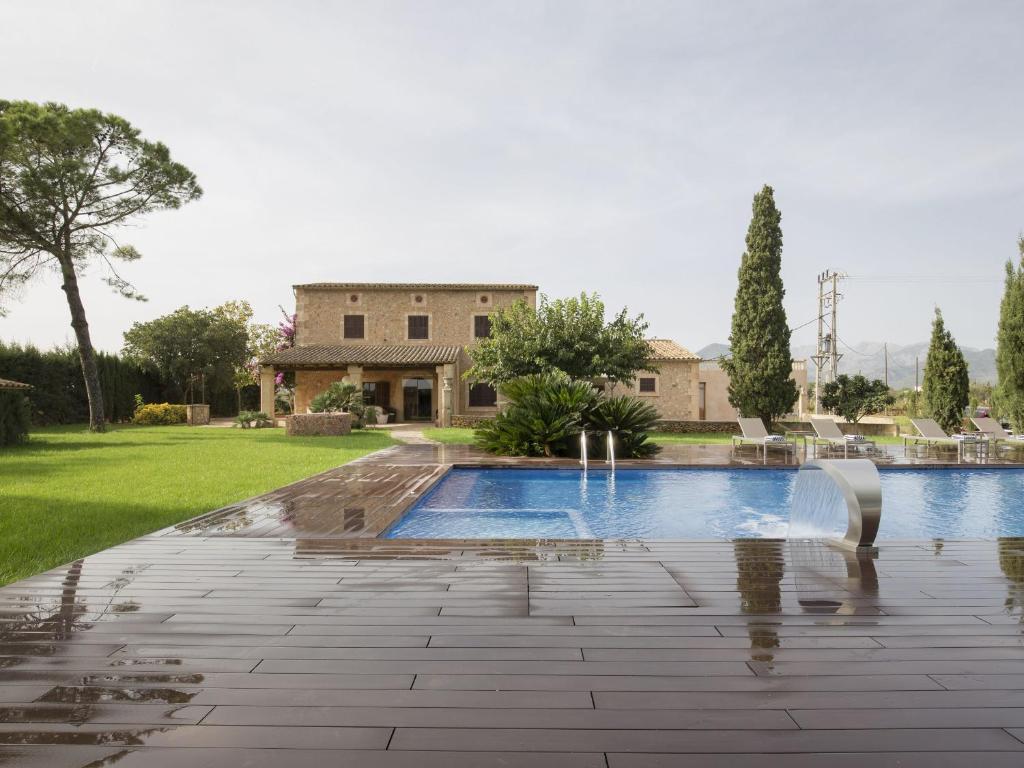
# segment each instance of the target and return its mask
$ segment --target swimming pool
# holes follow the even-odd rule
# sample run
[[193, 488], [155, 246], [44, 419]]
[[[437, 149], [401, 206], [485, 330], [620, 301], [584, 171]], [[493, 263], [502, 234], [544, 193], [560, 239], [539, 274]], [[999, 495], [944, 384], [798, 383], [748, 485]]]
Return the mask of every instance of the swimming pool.
[[[665, 469], [582, 472], [576, 470], [455, 468], [384, 534], [385, 538], [661, 538], [726, 539], [740, 537], [786, 537], [795, 471], [782, 469]], [[1024, 469], [900, 469], [881, 469], [883, 508], [879, 539], [974, 538], [1024, 535]]]

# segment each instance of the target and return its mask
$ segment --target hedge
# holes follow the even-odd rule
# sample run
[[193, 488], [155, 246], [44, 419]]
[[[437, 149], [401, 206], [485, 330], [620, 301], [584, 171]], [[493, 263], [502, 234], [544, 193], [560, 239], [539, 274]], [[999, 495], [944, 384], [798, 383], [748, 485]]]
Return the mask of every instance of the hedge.
[[[76, 348], [66, 347], [43, 352], [35, 347], [0, 343], [0, 376], [30, 384], [34, 387], [28, 392], [31, 420], [36, 425], [79, 423], [88, 421], [88, 403], [79, 359]], [[140, 393], [147, 402], [164, 398], [159, 380], [139, 366], [115, 355], [99, 352], [97, 356], [106, 415], [110, 421], [129, 421], [133, 416], [135, 408], [134, 395]]]
[[0, 446], [7, 446], [21, 443], [27, 439], [30, 422], [30, 408], [28, 398], [20, 391], [0, 390]]

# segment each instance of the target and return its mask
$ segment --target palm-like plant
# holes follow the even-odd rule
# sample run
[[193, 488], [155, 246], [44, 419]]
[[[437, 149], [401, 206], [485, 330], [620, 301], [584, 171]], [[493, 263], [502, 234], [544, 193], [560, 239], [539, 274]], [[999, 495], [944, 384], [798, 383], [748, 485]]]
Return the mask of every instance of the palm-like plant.
[[[654, 455], [660, 448], [655, 444], [648, 442], [648, 433], [660, 417], [655, 408], [639, 398], [628, 396], [604, 398], [588, 413], [585, 425], [587, 429], [597, 432], [613, 432], [616, 440], [618, 456], [622, 458], [639, 458]], [[602, 456], [606, 450], [606, 441], [597, 440], [597, 453]]]

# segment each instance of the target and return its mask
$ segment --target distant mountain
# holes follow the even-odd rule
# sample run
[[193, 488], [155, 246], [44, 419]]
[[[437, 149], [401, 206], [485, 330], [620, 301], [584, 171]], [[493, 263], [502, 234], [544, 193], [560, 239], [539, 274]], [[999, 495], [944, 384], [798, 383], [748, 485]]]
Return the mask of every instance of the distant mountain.
[[712, 343], [696, 351], [696, 355], [705, 360], [712, 360], [729, 354], [730, 348], [728, 344]]
[[[920, 365], [919, 383], [923, 373], [928, 346], [927, 342], [905, 345], [888, 344], [888, 375], [890, 386], [897, 389], [915, 386], [915, 366]], [[866, 342], [849, 347], [843, 346], [840, 350], [843, 355], [839, 363], [839, 373], [861, 374], [869, 378], [883, 379], [885, 375], [884, 344], [877, 342]], [[963, 347], [963, 351], [967, 362], [971, 381], [992, 383], [996, 382], [995, 350], [990, 348], [982, 349]], [[729, 345], [714, 343], [696, 352], [703, 359], [713, 359], [729, 353]], [[816, 348], [811, 345], [793, 346], [792, 353], [795, 359], [808, 359], [809, 377], [813, 380], [813, 364], [809, 361]]]

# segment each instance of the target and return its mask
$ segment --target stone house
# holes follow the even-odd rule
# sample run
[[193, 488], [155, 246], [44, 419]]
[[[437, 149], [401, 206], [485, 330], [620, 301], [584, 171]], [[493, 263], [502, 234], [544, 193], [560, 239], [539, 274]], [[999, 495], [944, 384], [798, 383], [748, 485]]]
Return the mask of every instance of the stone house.
[[[462, 378], [471, 363], [467, 349], [490, 333], [489, 313], [522, 300], [535, 308], [538, 286], [521, 284], [315, 283], [293, 286], [296, 299], [295, 347], [275, 353], [261, 361], [261, 411], [273, 413], [276, 372], [295, 372], [295, 412], [306, 413], [311, 400], [335, 381], [347, 381], [361, 388], [365, 403], [388, 409], [393, 420], [447, 425], [468, 423], [497, 413], [498, 395], [492, 387]], [[711, 361], [705, 361], [670, 339], [651, 339], [653, 371], [641, 371], [630, 387], [618, 383], [611, 388], [612, 394], [632, 394], [649, 400], [665, 421], [732, 421], [736, 415], [727, 400], [728, 377]], [[801, 361], [801, 407], [806, 403], [806, 368]]]
[[[729, 376], [721, 367], [717, 360], [702, 360], [699, 365], [698, 402], [697, 419], [701, 421], [726, 422], [735, 421], [738, 415], [737, 411], [728, 401]], [[799, 396], [794, 412], [789, 416], [801, 421], [805, 420], [808, 410], [808, 378], [806, 360], [793, 360], [791, 378], [796, 382], [799, 392]]]
[[489, 313], [522, 300], [536, 307], [537, 286], [518, 284], [316, 283], [293, 286], [296, 299], [295, 347], [274, 354], [261, 361], [261, 410], [271, 414], [274, 409], [274, 378], [277, 371], [295, 371], [295, 411], [305, 413], [312, 398], [334, 382], [344, 380], [362, 388], [365, 402], [388, 409], [397, 421], [419, 421], [443, 425], [451, 424], [456, 416], [482, 417], [496, 413], [498, 396], [489, 385], [471, 383], [462, 378], [471, 363], [466, 349], [490, 332]]

